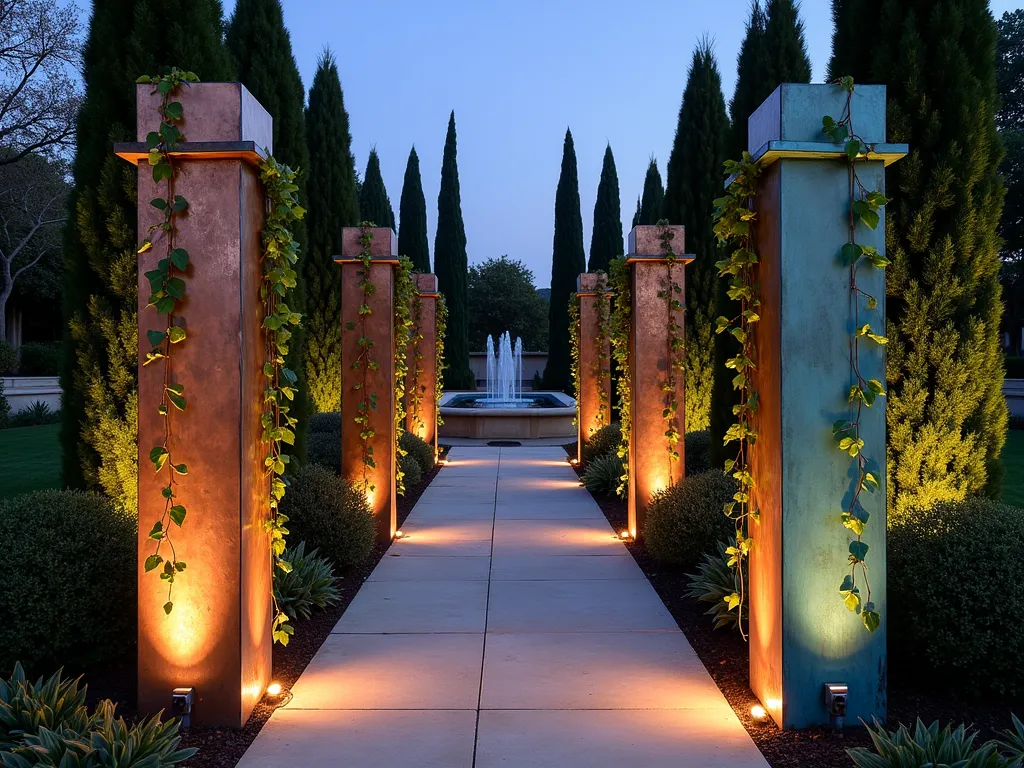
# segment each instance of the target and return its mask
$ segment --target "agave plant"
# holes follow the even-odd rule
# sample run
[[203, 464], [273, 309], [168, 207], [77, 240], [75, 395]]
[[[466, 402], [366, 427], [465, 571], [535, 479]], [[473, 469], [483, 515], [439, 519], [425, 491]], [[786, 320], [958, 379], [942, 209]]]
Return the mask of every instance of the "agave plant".
[[92, 720], [85, 705], [86, 687], [79, 687], [80, 679], [64, 679], [60, 669], [45, 682], [41, 676], [34, 684], [28, 681], [20, 663], [16, 663], [10, 680], [0, 679], [0, 751], [5, 751], [20, 745], [27, 736], [35, 735], [41, 730], [86, 733], [91, 728]]
[[314, 606], [321, 608], [338, 603], [339, 598], [333, 567], [327, 559], [319, 555], [316, 549], [307, 554], [305, 550], [305, 542], [301, 542], [296, 546], [285, 551], [284, 559], [292, 565], [289, 573], [275, 568], [274, 579], [274, 592], [279, 608], [292, 618], [308, 619]]
[[582, 479], [584, 485], [591, 493], [610, 496], [615, 494], [619, 485], [624, 471], [621, 458], [614, 452], [600, 455], [589, 461]]
[[990, 741], [977, 748], [974, 744], [978, 732], [961, 725], [954, 730], [948, 725], [940, 730], [938, 720], [927, 726], [918, 718], [913, 734], [902, 723], [896, 731], [887, 731], [876, 719], [873, 726], [866, 726], [874, 746], [874, 752], [862, 747], [846, 750], [858, 768], [1021, 768], [1021, 759], [1006, 759], [999, 754], [996, 742]]
[[1003, 731], [1003, 739], [997, 741], [997, 745], [1002, 753], [1012, 759], [1016, 759], [1024, 762], [1024, 725], [1016, 715], [1012, 713], [1012, 729], [1007, 729]]
[[[698, 566], [698, 573], [688, 574], [689, 584], [687, 595], [695, 598], [701, 602], [710, 603], [710, 608], [704, 613], [714, 620], [715, 629], [738, 627], [739, 610], [730, 610], [725, 599], [740, 589], [739, 579], [736, 570], [727, 565], [726, 549], [730, 544], [725, 541], [719, 541], [716, 545], [716, 552], [703, 555], [703, 560]], [[746, 604], [740, 607], [746, 620]]]

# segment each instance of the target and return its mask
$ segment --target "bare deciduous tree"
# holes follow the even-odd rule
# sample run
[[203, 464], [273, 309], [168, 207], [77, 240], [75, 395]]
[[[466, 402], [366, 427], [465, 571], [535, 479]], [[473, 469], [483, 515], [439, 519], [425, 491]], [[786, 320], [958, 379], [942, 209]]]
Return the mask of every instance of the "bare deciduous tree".
[[0, 156], [0, 166], [15, 163], [32, 153], [53, 153], [65, 150], [73, 144], [77, 110], [81, 100], [80, 90], [73, 73], [79, 67], [80, 53], [78, 10], [73, 4], [58, 8], [54, 0], [0, 0], [0, 147], [5, 150]]

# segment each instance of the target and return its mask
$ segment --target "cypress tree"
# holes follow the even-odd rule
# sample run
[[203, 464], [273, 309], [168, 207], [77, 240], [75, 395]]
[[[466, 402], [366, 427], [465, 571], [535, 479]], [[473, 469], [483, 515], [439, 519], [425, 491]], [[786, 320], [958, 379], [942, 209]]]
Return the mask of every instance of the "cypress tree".
[[622, 227], [619, 184], [613, 154], [609, 143], [605, 151], [594, 210], [594, 220], [587, 271], [608, 271], [611, 260], [624, 253]]
[[429, 273], [431, 268], [427, 236], [426, 204], [422, 186], [418, 155], [413, 147], [408, 158], [400, 201], [400, 230], [398, 236], [398, 252], [411, 260], [415, 270], [424, 273]]
[[693, 54], [679, 115], [675, 139], [668, 165], [663, 217], [671, 223], [685, 225], [686, 251], [697, 256], [686, 273], [686, 395], [685, 404], [686, 430], [691, 431], [707, 430], [710, 424], [714, 334], [717, 244], [713, 229], [713, 201], [722, 195], [724, 186], [722, 167], [729, 128], [720, 76], [710, 42], [704, 40]]
[[661, 175], [654, 157], [652, 155], [646, 172], [641, 203], [638, 217], [635, 225], [655, 225], [661, 218], [665, 193]]
[[388, 227], [395, 230], [395, 219], [393, 210], [385, 187], [380, 168], [379, 157], [374, 147], [370, 152], [359, 198], [360, 215], [363, 221], [371, 222], [380, 227]]
[[578, 182], [577, 162], [571, 132], [567, 129], [564, 141], [560, 175], [556, 191], [551, 288], [549, 310], [549, 352], [543, 378], [544, 388], [568, 392], [572, 390], [570, 335], [568, 305], [571, 295], [575, 292], [577, 278], [586, 268], [583, 240], [583, 231]]
[[636, 207], [634, 215], [631, 224], [631, 228], [635, 228], [640, 222], [641, 212], [641, 199], [638, 194]]
[[[986, 0], [884, 0], [879, 5], [853, 0], [834, 2], [834, 17], [844, 26], [836, 31], [830, 74], [852, 75], [857, 83], [886, 83], [888, 141], [909, 143], [910, 155], [886, 171], [886, 187], [894, 199], [886, 206], [887, 288], [887, 368], [888, 496], [891, 523], [922, 512], [938, 501], [983, 493], [997, 495], [1000, 483], [999, 454], [1005, 440], [1007, 424], [999, 330], [1002, 307], [999, 281], [998, 228], [1004, 192], [997, 168], [1003, 153], [996, 131], [996, 29]], [[860, 18], [879, 20], [869, 28]]]
[[444, 294], [449, 312], [445, 344], [446, 366], [444, 373], [444, 387], [451, 389], [475, 389], [475, 378], [469, 366], [468, 331], [468, 260], [466, 248], [467, 243], [462, 215], [457, 162], [457, 141], [454, 111], [451, 111], [442, 163], [440, 189], [438, 199], [438, 218], [434, 248], [434, 265], [440, 292]]
[[[227, 28], [226, 43], [235, 65], [238, 78], [273, 118], [273, 156], [299, 172], [297, 179], [299, 203], [305, 208], [308, 204], [306, 187], [309, 159], [304, 120], [304, 88], [292, 51], [289, 33], [284, 24], [281, 0], [238, 0]], [[305, 440], [308, 418], [313, 409], [306, 378], [306, 331], [304, 326], [293, 333], [285, 363], [298, 376], [296, 397], [290, 414], [297, 419], [295, 445], [288, 449], [302, 461], [305, 457]], [[299, 245], [298, 282], [288, 304], [306, 315], [307, 309], [305, 277], [308, 243], [306, 222], [300, 219], [293, 227], [293, 234]]]
[[195, 72], [202, 80], [229, 80], [232, 76], [229, 57], [222, 43], [223, 13], [219, 0], [184, 0], [172, 5], [148, 0], [94, 0], [83, 57], [84, 100], [77, 121], [77, 150], [73, 168], [74, 185], [64, 246], [65, 274], [63, 304], [66, 327], [61, 379], [63, 394], [61, 429], [63, 483], [72, 487], [87, 487], [102, 491], [131, 511], [137, 504], [137, 233], [137, 170], [112, 154], [111, 143], [136, 140], [136, 77], [176, 66]]
[[303, 263], [307, 294], [306, 339], [306, 378], [313, 407], [317, 412], [331, 412], [340, 410], [341, 374], [340, 270], [332, 258], [341, 253], [342, 227], [358, 225], [360, 221], [348, 117], [336, 62], [328, 49], [320, 57], [309, 95], [309, 104], [305, 112], [306, 133], [310, 159], [307, 181], [308, 201], [307, 226], [309, 246]]
[[[799, 19], [794, 0], [769, 0], [766, 7], [762, 8], [759, 0], [754, 0], [737, 61], [737, 78], [733, 97], [730, 103], [731, 129], [727, 157], [739, 158], [748, 147], [747, 119], [781, 83], [810, 83], [810, 62], [807, 56], [802, 24]], [[736, 341], [729, 334], [715, 334], [714, 339], [713, 378], [710, 421], [711, 439], [709, 457], [714, 465], [722, 464], [726, 457], [722, 440], [727, 429], [735, 420], [731, 407], [736, 403], [736, 393], [731, 384], [733, 375], [725, 366], [725, 361], [733, 356], [738, 348]], [[716, 315], [731, 317], [736, 314], [736, 305], [725, 296], [726, 282], [718, 279], [716, 286]]]

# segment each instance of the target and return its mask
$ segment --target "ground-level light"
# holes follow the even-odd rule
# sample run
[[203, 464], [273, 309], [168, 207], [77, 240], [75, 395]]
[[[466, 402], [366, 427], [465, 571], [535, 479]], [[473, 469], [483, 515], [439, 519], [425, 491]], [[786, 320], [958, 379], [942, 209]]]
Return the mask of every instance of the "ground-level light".
[[282, 685], [278, 682], [272, 682], [267, 686], [266, 693], [268, 697], [275, 698], [281, 695], [282, 691]]
[[750, 713], [755, 720], [761, 720], [765, 719], [767, 715], [766, 711], [762, 705], [758, 704], [751, 707]]

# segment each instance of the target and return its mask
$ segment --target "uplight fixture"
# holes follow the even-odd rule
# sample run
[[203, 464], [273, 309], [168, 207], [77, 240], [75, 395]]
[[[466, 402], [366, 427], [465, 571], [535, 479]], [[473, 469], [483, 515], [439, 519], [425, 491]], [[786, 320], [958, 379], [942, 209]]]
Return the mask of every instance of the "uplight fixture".
[[620, 540], [626, 541], [630, 539], [631, 537], [629, 530], [623, 529], [619, 534]]
[[266, 690], [267, 696], [271, 698], [275, 698], [281, 695], [282, 691], [282, 687], [280, 683], [275, 681], [269, 684]]
[[394, 538], [397, 540], [402, 538], [405, 536], [404, 532], [400, 530], [396, 530], [394, 534]]
[[764, 720], [767, 716], [766, 710], [759, 704], [758, 704], [751, 707], [750, 713], [753, 718], [758, 721]]

